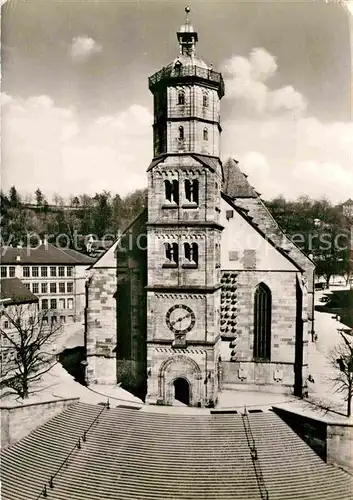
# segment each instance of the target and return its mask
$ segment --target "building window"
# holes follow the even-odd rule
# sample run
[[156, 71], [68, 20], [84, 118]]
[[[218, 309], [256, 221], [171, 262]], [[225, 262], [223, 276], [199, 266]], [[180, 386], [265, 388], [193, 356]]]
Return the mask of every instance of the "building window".
[[53, 309], [57, 309], [57, 300], [55, 299], [51, 299], [50, 302], [50, 308]]
[[10, 321], [6, 320], [4, 322], [4, 329], [9, 329], [9, 322]]
[[39, 283], [32, 283], [32, 293], [34, 294], [38, 294], [39, 292]]
[[64, 277], [65, 275], [65, 267], [60, 266], [58, 269], [58, 273], [59, 277]]
[[59, 293], [65, 293], [65, 284], [64, 282], [60, 282], [59, 285]]
[[52, 316], [51, 318], [51, 322], [52, 324], [57, 323], [57, 316]]
[[254, 349], [253, 354], [255, 359], [259, 360], [270, 361], [271, 349], [271, 320], [272, 298], [270, 289], [265, 284], [260, 283], [255, 291], [254, 302]]
[[63, 316], [60, 316], [60, 321], [61, 323], [65, 323], [66, 321], [66, 320], [65, 316], [61, 315]]
[[208, 141], [208, 129], [205, 127], [203, 130], [203, 139], [204, 141]]
[[185, 267], [197, 267], [198, 265], [198, 244], [196, 243], [184, 243], [184, 256], [186, 263]]
[[169, 202], [176, 204], [180, 203], [179, 202], [179, 184], [177, 180], [168, 181], [170, 180], [166, 180], [164, 181], [165, 187], [165, 199]]
[[50, 293], [55, 293], [53, 294], [57, 293], [57, 287], [55, 281], [54, 283], [50, 283]]
[[47, 283], [41, 283], [41, 292], [42, 294], [46, 294], [48, 290], [48, 286]]
[[50, 276], [52, 277], [56, 277], [56, 267], [54, 266], [55, 267], [50, 267]]
[[42, 299], [41, 304], [41, 309], [43, 310], [47, 310], [48, 308], [48, 299]]
[[73, 293], [73, 284], [72, 282], [68, 282], [67, 285], [67, 293]]
[[209, 105], [209, 97], [207, 93], [203, 93], [203, 105], [204, 107], [208, 107]]
[[15, 277], [15, 268], [14, 266], [10, 266], [9, 269], [9, 277]]
[[47, 277], [48, 275], [48, 271], [47, 267], [43, 266], [41, 268], [41, 277]]
[[30, 277], [30, 268], [28, 266], [24, 266], [26, 267], [23, 267], [23, 277]]
[[178, 105], [184, 105], [185, 103], [185, 93], [183, 91], [179, 91], [178, 94]]
[[73, 300], [74, 299], [70, 298], [68, 299], [67, 300], [67, 308], [69, 309], [73, 309]]
[[43, 324], [48, 324], [48, 317], [47, 316], [43, 316], [42, 321]]
[[192, 180], [186, 179], [185, 182], [185, 197], [188, 202], [198, 204], [199, 198], [199, 184], [197, 179]]
[[179, 126], [179, 140], [182, 140], [180, 141], [184, 140], [184, 128], [183, 126]]
[[24, 283], [24, 284], [29, 291], [30, 289], [30, 283]]
[[166, 243], [165, 246], [165, 256], [166, 260], [165, 267], [177, 267], [178, 263], [178, 244], [176, 243]]
[[33, 266], [32, 269], [32, 277], [38, 277], [39, 275], [39, 268], [37, 266]]
[[68, 268], [67, 266], [67, 275], [68, 277], [72, 277], [73, 275], [73, 266], [69, 266]]
[[65, 299], [59, 299], [59, 309], [65, 309]]
[[7, 276], [7, 267], [3, 266], [1, 268], [1, 278], [6, 278]]

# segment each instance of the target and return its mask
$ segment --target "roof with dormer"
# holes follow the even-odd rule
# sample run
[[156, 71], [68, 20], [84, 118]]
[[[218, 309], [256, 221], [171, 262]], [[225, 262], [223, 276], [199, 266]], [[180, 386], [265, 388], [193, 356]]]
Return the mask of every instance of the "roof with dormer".
[[123, 407], [111, 408], [78, 402], [2, 452], [2, 499], [7, 500], [22, 500], [37, 499], [47, 496], [52, 500], [72, 500], [76, 499], [95, 500], [182, 500], [260, 500], [266, 498], [274, 500], [350, 500], [352, 490], [352, 477], [343, 471], [325, 463], [274, 411], [247, 414], [197, 413], [187, 414], [162, 412], [157, 413]]

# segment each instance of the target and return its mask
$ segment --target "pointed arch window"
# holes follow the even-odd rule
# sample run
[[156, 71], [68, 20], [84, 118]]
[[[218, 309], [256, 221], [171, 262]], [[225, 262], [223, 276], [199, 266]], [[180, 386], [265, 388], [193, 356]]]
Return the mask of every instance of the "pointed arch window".
[[195, 242], [191, 243], [184, 243], [184, 262], [183, 267], [192, 267], [194, 268], [198, 266], [199, 253], [198, 248], [198, 244]]
[[204, 141], [208, 141], [208, 130], [206, 126], [203, 130], [203, 139]]
[[175, 179], [171, 181], [170, 180], [166, 180], [164, 181], [165, 189], [165, 200], [170, 203], [177, 204], [179, 203], [179, 182]]
[[180, 141], [184, 140], [185, 136], [184, 138], [184, 128], [183, 126], [179, 126], [179, 140], [182, 140]]
[[191, 179], [186, 179], [184, 184], [185, 188], [185, 197], [186, 199], [189, 203], [198, 204], [199, 200], [199, 183], [197, 179], [189, 180]]
[[184, 91], [179, 91], [178, 94], [178, 105], [184, 105], [185, 103], [185, 95]]
[[270, 289], [263, 283], [260, 283], [255, 290], [254, 299], [254, 339], [253, 356], [255, 360], [264, 361], [270, 361], [271, 353], [271, 326], [272, 304], [272, 298]]

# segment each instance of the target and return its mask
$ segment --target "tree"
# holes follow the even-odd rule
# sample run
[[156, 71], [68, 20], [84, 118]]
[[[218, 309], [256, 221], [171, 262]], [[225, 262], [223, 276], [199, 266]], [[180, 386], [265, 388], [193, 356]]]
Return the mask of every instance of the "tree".
[[39, 188], [37, 188], [37, 190], [35, 192], [35, 196], [36, 202], [38, 206], [42, 206], [44, 201], [44, 197], [43, 194]]
[[48, 311], [39, 311], [35, 304], [21, 304], [3, 307], [0, 331], [1, 339], [1, 373], [0, 386], [7, 389], [2, 395], [16, 394], [21, 398], [27, 398], [34, 383], [39, 381], [45, 373], [49, 371], [56, 363], [55, 353], [53, 352], [54, 342], [62, 326], [54, 323], [48, 323]]
[[347, 401], [347, 417], [350, 417], [352, 413], [353, 381], [353, 339], [349, 340], [341, 331], [340, 333], [344, 342], [339, 344], [333, 348], [329, 355], [329, 360], [331, 365], [334, 369], [334, 374], [332, 380], [333, 381], [337, 392], [345, 394], [345, 401]]
[[12, 186], [9, 191], [9, 196], [10, 204], [12, 207], [16, 207], [20, 206], [21, 202], [21, 199], [15, 187], [16, 186]]

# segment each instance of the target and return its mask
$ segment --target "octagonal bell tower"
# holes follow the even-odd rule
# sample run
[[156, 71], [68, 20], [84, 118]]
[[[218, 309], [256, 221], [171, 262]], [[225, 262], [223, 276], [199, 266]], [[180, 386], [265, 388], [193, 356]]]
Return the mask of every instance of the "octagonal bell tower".
[[190, 10], [187, 6], [185, 22], [178, 31], [179, 54], [172, 62], [149, 78], [149, 87], [154, 97], [153, 159], [148, 169], [148, 275], [147, 298], [147, 402], [165, 404], [181, 403], [196, 406], [213, 405], [217, 397], [218, 383], [217, 379], [220, 339], [219, 331], [220, 311], [220, 244], [222, 227], [220, 223], [220, 193], [223, 174], [219, 156], [221, 128], [220, 123], [220, 100], [225, 93], [222, 75], [195, 55], [198, 35], [188, 19]]

